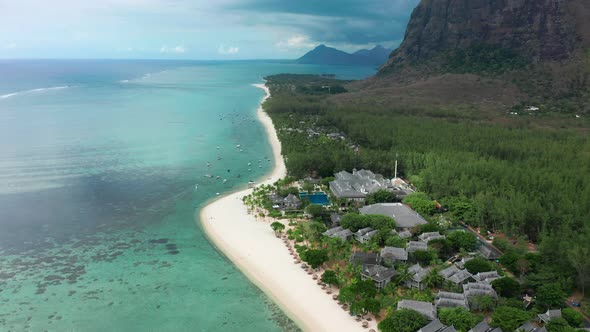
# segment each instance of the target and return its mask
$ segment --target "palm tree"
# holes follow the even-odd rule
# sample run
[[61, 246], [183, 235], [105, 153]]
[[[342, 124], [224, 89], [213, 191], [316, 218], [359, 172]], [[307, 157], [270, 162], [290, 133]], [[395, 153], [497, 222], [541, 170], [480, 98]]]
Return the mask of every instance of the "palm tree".
[[403, 284], [412, 277], [412, 273], [408, 272], [408, 268], [406, 265], [402, 265], [404, 266], [400, 267], [396, 276], [393, 281], [393, 282], [396, 286], [400, 286]]
[[442, 284], [444, 280], [444, 279], [439, 273], [439, 269], [434, 268], [436, 269], [431, 269], [424, 278], [423, 281], [426, 286], [430, 288], [436, 287]]

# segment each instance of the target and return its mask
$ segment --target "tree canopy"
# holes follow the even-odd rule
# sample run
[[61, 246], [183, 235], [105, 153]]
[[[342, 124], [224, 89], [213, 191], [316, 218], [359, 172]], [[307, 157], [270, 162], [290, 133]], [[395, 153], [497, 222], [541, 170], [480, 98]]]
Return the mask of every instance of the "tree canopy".
[[501, 306], [496, 308], [492, 314], [492, 320], [491, 325], [495, 327], [500, 327], [504, 331], [514, 331], [520, 326], [524, 323], [530, 320], [533, 316], [531, 313], [523, 310], [511, 307]]
[[471, 312], [464, 308], [460, 307], [454, 308], [441, 308], [438, 314], [439, 320], [444, 324], [448, 326], [454, 326], [457, 331], [462, 332], [466, 332], [477, 324], [478, 322], [475, 316]]
[[383, 332], [414, 332], [427, 324], [428, 322], [427, 318], [419, 312], [409, 309], [400, 309], [390, 314], [378, 324], [379, 330]]

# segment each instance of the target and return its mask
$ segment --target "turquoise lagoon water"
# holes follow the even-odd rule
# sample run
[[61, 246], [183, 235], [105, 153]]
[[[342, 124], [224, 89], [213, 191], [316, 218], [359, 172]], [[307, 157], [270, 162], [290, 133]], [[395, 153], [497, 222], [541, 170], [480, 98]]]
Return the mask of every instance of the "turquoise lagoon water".
[[333, 73], [344, 78], [362, 78], [374, 73], [372, 68], [306, 66], [265, 62], [87, 61], [0, 61], [0, 331], [289, 331], [298, 329], [280, 310], [209, 243], [194, 218], [195, 211], [219, 192], [227, 192], [270, 171], [272, 155], [262, 127], [256, 120], [255, 111], [264, 93], [250, 84], [262, 82], [262, 76], [274, 73]]

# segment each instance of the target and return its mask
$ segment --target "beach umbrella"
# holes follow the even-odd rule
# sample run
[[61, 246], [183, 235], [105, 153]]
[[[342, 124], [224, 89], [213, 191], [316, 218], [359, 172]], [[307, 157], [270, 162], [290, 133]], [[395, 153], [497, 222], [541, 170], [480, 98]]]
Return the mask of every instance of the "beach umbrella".
[[314, 279], [312, 280], [317, 280], [318, 278], [318, 277], [315, 273], [312, 278]]
[[360, 323], [361, 319], [360, 315], [357, 315], [355, 319], [358, 323], [359, 321]]
[[333, 291], [329, 289], [325, 292], [328, 294], [331, 294], [332, 292]]
[[372, 329], [370, 330], [368, 331], [370, 332], [377, 332], [373, 329]]
[[339, 299], [338, 298], [338, 296], [339, 295], [336, 294], [332, 295], [332, 299], [335, 300]]
[[363, 321], [362, 323], [362, 327], [365, 328], [367, 328], [369, 325], [368, 321]]

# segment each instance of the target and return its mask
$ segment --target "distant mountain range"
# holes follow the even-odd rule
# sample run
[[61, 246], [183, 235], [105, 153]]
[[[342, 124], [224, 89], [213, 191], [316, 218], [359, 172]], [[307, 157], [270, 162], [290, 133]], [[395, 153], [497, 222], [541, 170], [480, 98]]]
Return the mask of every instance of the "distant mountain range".
[[340, 65], [356, 65], [379, 66], [385, 64], [392, 50], [387, 49], [380, 45], [375, 46], [373, 49], [362, 49], [351, 54], [340, 50], [323, 45], [320, 45], [315, 48], [296, 60], [297, 63], [302, 64]]

